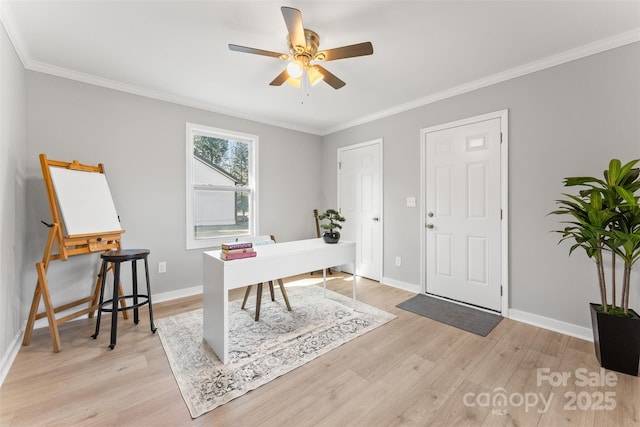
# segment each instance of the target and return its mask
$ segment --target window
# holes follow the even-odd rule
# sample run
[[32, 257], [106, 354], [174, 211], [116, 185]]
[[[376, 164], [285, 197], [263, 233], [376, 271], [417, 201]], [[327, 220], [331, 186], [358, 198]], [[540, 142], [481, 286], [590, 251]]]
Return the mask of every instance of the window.
[[257, 205], [256, 166], [258, 136], [246, 134], [189, 123], [186, 124], [186, 174], [187, 192], [186, 203], [187, 249], [203, 248], [217, 246], [223, 242], [235, 240], [237, 237], [254, 234], [257, 227]]

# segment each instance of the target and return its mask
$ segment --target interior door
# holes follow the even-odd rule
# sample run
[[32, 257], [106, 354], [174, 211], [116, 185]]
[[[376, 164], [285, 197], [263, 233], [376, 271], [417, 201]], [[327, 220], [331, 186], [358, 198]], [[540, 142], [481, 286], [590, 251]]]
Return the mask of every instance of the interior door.
[[[378, 140], [338, 149], [338, 181], [339, 207], [346, 220], [341, 231], [341, 239], [356, 241], [356, 269], [357, 275], [379, 281], [381, 276], [382, 242], [381, 167], [381, 154], [382, 140]], [[351, 272], [349, 266], [343, 266], [344, 270]]]
[[501, 311], [501, 164], [500, 160], [501, 128], [500, 117], [479, 122], [435, 131], [426, 134], [425, 197], [426, 219], [425, 238], [426, 246], [425, 275], [427, 293], [433, 294], [497, 311]]

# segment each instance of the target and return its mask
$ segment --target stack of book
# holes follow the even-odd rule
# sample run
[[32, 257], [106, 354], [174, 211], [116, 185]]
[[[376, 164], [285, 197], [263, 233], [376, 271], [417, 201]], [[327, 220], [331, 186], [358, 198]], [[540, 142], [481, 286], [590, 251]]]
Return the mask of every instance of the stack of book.
[[254, 250], [252, 242], [232, 242], [230, 243], [223, 243], [221, 246], [221, 253], [220, 258], [223, 260], [230, 260], [247, 258], [254, 257], [258, 254]]

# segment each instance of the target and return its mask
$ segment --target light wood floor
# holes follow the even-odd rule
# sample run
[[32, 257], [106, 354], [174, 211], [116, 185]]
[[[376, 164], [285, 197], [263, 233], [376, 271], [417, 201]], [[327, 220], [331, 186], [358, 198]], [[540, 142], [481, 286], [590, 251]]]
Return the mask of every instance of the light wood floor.
[[[147, 311], [142, 312], [140, 324], [135, 327], [130, 320], [119, 322], [118, 341], [115, 351], [108, 350], [109, 330], [108, 318], [97, 340], [90, 339], [95, 321], [87, 319], [68, 323], [61, 327], [62, 352], [53, 354], [47, 328], [35, 332], [30, 346], [21, 349], [0, 391], [0, 426], [74, 425], [163, 426], [347, 426], [599, 426], [640, 426], [640, 378], [617, 373], [617, 383], [614, 387], [584, 386], [576, 380], [576, 368], [595, 376], [600, 373], [592, 343], [505, 319], [487, 337], [483, 338], [399, 309], [394, 306], [410, 297], [411, 293], [360, 279], [358, 299], [397, 315], [397, 319], [342, 346], [283, 376], [192, 421], [174, 379], [158, 336], [149, 332]], [[202, 307], [199, 296], [154, 305], [155, 317], [160, 318]], [[538, 368], [546, 368], [551, 376], [570, 373], [566, 386], [552, 386], [547, 380], [538, 385]], [[328, 288], [350, 295], [351, 283], [331, 275]], [[493, 405], [492, 400], [501, 396], [508, 398], [507, 406]], [[546, 410], [540, 399], [535, 406], [534, 395], [551, 403]], [[241, 298], [243, 290], [235, 290], [230, 298]], [[584, 409], [590, 402], [597, 409]], [[527, 398], [530, 403], [528, 409], [523, 403]]]

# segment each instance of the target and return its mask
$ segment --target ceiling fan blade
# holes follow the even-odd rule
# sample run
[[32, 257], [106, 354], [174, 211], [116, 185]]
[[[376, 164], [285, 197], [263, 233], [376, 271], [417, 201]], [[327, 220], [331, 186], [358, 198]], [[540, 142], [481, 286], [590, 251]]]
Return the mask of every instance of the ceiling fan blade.
[[311, 67], [316, 69], [323, 77], [324, 81], [335, 89], [339, 89], [343, 87], [346, 83], [330, 72], [321, 66], [316, 64]]
[[301, 47], [300, 52], [304, 52], [306, 48], [306, 41], [302, 19], [302, 16], [300, 10], [294, 8], [283, 6], [281, 9], [288, 31], [291, 44], [297, 51], [296, 46]]
[[373, 47], [370, 41], [356, 44], [317, 52], [315, 59], [323, 61], [328, 61], [346, 58], [369, 55], [373, 54]]
[[280, 86], [286, 81], [289, 76], [289, 75], [286, 69], [278, 75], [270, 84], [272, 86]]
[[255, 54], [260, 55], [278, 58], [285, 59], [289, 56], [288, 55], [281, 53], [270, 51], [237, 45], [233, 44], [229, 44], [228, 46], [230, 50], [245, 53]]

